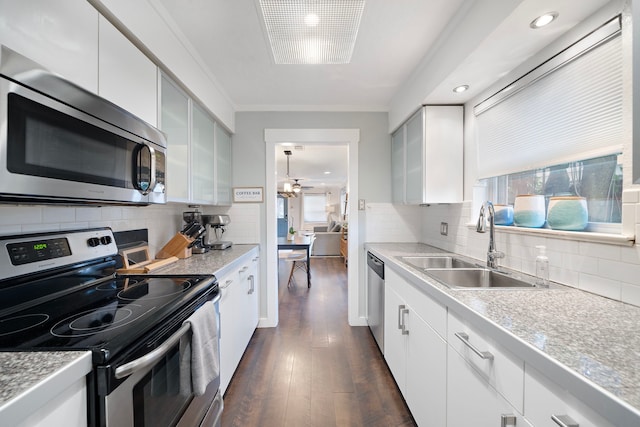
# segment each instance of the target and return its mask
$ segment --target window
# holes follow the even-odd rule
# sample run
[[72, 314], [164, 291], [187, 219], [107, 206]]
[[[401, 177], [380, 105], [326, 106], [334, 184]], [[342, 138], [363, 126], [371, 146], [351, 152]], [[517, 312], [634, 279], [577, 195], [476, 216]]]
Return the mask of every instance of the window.
[[585, 197], [587, 201], [589, 217], [589, 231], [612, 231], [610, 227], [606, 228], [600, 223], [613, 224], [620, 224], [622, 217], [622, 166], [620, 160], [621, 155], [610, 155], [596, 158], [563, 164], [490, 178], [480, 181], [486, 185], [488, 199], [497, 204], [508, 204], [513, 205], [516, 195], [523, 194], [534, 194], [545, 195], [547, 199], [553, 196], [561, 196], [572, 195]]
[[326, 204], [326, 198], [325, 194], [303, 194], [303, 217], [305, 223], [321, 222], [323, 223], [327, 221]]
[[548, 206], [550, 196], [579, 196], [586, 198], [588, 215], [587, 231], [621, 234], [622, 230], [622, 148], [626, 139], [623, 94], [630, 89], [623, 79], [624, 47], [622, 42], [620, 17], [616, 17], [474, 107], [478, 153], [478, 176], [487, 189], [487, 199], [499, 204], [513, 204], [517, 195], [536, 194], [545, 196]]

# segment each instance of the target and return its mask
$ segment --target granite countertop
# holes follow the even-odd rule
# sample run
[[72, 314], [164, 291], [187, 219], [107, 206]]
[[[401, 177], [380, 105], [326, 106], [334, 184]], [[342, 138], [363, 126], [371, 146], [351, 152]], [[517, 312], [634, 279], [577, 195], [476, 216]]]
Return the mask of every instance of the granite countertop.
[[91, 352], [74, 351], [62, 352], [0, 352], [0, 419], [7, 425], [17, 425], [25, 418], [47, 402], [57, 397], [61, 391], [88, 374], [92, 370], [91, 357]]
[[[513, 289], [503, 290], [453, 289], [441, 284], [423, 272], [400, 261], [398, 256], [449, 253], [440, 249], [422, 244], [365, 244], [366, 248], [428, 295], [459, 313], [484, 326], [483, 330], [490, 333], [518, 356], [585, 400], [588, 405], [599, 411], [620, 411], [625, 420], [634, 420], [636, 425], [640, 425], [640, 343], [640, 308], [566, 286], [558, 285], [550, 289]], [[532, 277], [514, 271], [515, 276], [528, 280]]]
[[169, 274], [173, 275], [196, 274], [213, 274], [220, 275], [236, 261], [260, 246], [256, 244], [234, 244], [229, 248], [222, 250], [211, 250], [204, 254], [194, 254], [188, 258], [179, 260], [173, 264], [157, 270], [154, 270], [152, 274]]

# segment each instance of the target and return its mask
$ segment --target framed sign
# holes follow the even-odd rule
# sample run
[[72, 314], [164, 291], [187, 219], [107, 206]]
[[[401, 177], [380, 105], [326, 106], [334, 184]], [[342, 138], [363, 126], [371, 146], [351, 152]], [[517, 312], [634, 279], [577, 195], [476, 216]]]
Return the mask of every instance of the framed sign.
[[263, 203], [263, 187], [233, 187], [233, 203]]

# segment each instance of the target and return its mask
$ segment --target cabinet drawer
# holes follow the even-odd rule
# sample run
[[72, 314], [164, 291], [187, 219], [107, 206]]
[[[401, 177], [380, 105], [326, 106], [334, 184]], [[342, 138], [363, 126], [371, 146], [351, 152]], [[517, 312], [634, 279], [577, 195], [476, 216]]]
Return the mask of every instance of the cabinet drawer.
[[443, 338], [446, 337], [447, 307], [435, 301], [430, 297], [409, 283], [399, 276], [391, 269], [386, 269], [385, 286], [388, 284], [394, 288], [398, 294], [410, 304], [415, 312], [420, 317]]
[[[532, 427], [526, 421], [520, 412], [488, 383], [485, 377], [475, 369], [470, 364], [464, 357], [449, 347], [447, 358], [447, 426], [452, 427], [472, 426], [485, 427], [511, 426], [522, 427]], [[503, 416], [510, 416], [515, 418], [515, 423], [501, 423]]]
[[[482, 334], [451, 312], [448, 314], [448, 332], [447, 339], [450, 346], [456, 351], [493, 387], [511, 403], [518, 411], [523, 412], [524, 402], [524, 362], [512, 354], [506, 349]], [[476, 353], [474, 349], [480, 353]]]
[[533, 367], [527, 365], [525, 369], [525, 416], [535, 427], [559, 427], [552, 419], [551, 416], [567, 416], [574, 420], [580, 427], [614, 427], [607, 421], [566, 390], [563, 389]]

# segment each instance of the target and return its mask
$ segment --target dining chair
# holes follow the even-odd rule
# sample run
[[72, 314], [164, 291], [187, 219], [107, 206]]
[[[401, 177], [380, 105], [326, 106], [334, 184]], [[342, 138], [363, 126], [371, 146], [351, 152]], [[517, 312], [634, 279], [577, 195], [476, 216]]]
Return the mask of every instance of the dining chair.
[[[299, 270], [306, 272], [309, 268], [309, 261], [306, 250], [293, 250], [285, 256], [287, 257], [282, 257], [287, 261], [292, 262], [290, 273], [287, 286], [290, 287], [292, 283], [296, 284], [295, 283], [294, 271]], [[316, 237], [314, 234], [310, 238], [311, 240], [308, 253], [311, 254]], [[308, 287], [310, 288], [311, 284], [309, 280]]]

